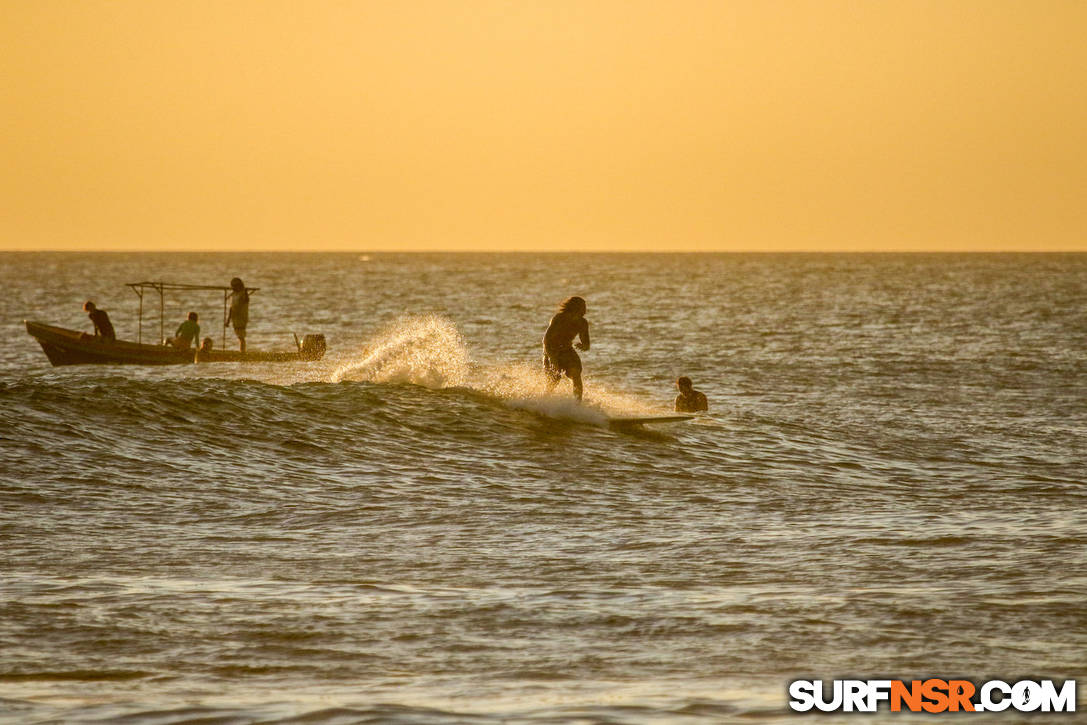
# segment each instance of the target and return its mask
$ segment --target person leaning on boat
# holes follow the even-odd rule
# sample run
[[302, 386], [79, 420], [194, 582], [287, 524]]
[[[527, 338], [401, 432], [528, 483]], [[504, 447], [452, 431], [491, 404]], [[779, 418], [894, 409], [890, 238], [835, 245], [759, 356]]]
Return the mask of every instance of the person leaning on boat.
[[248, 319], [249, 296], [244, 284], [240, 278], [235, 277], [231, 280], [230, 285], [232, 289], [230, 305], [227, 321], [227, 325], [232, 325], [240, 345], [240, 351], [244, 353], [246, 349], [246, 330]]
[[116, 335], [111, 322], [105, 310], [98, 309], [92, 301], [86, 301], [82, 308], [87, 313], [94, 326], [94, 337], [111, 342], [116, 340]]

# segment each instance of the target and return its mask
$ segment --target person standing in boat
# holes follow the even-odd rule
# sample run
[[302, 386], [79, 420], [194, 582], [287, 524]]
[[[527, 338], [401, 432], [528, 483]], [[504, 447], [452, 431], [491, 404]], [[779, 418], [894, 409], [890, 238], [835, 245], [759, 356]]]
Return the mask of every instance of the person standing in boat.
[[231, 280], [230, 285], [232, 289], [230, 305], [228, 315], [227, 324], [232, 325], [240, 345], [240, 351], [244, 353], [246, 349], [246, 329], [248, 321], [249, 295], [244, 284], [240, 278], [235, 277]]
[[116, 340], [115, 332], [111, 322], [105, 310], [98, 309], [92, 301], [86, 301], [82, 308], [87, 313], [94, 326], [94, 337], [111, 342]]

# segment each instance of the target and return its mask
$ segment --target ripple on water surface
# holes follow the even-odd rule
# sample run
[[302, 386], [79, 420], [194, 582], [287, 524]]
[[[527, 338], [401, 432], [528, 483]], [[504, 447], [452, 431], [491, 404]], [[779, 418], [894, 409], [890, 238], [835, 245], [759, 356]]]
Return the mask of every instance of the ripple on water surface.
[[[253, 302], [253, 345], [277, 348], [281, 329], [312, 331], [316, 315], [332, 347], [316, 365], [190, 366], [168, 369], [50, 368], [32, 341], [0, 349], [0, 548], [4, 554], [0, 609], [0, 721], [249, 722], [704, 722], [785, 718], [785, 683], [794, 677], [963, 675], [975, 680], [1022, 675], [1085, 679], [1087, 571], [1085, 337], [1078, 297], [1084, 257], [753, 256], [308, 256], [57, 255], [44, 273], [33, 255], [0, 267], [17, 314], [81, 327], [85, 319], [47, 306], [93, 278], [117, 287], [169, 265], [191, 278], [213, 279], [226, 264], [263, 289]], [[574, 405], [567, 381], [554, 393], [539, 372], [539, 337], [554, 304], [572, 292], [586, 295], [593, 332], [585, 406]], [[608, 429], [605, 417], [667, 411], [677, 374], [690, 374], [711, 399], [712, 416], [695, 423], [638, 432]], [[127, 336], [126, 299], [98, 296]]]

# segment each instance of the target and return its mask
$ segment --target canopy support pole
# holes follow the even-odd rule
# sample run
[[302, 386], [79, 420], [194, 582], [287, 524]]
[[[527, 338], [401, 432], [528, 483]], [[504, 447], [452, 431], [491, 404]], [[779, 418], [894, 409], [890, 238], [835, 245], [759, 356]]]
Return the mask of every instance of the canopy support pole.
[[[149, 287], [158, 291], [160, 298], [160, 340], [165, 342], [165, 305], [164, 301], [166, 289], [177, 290], [220, 290], [224, 293], [223, 302], [223, 325], [221, 337], [223, 349], [226, 349], [226, 330], [228, 326], [229, 312], [228, 306], [232, 293], [232, 288], [215, 285], [192, 285], [145, 281], [126, 284], [140, 297], [139, 308], [137, 342], [142, 345], [142, 327], [144, 307], [144, 296], [145, 288]], [[257, 292], [260, 288], [246, 287], [247, 295]]]
[[143, 286], [137, 283], [135, 283], [126, 285], [138, 295], [139, 299], [138, 326], [137, 343], [142, 343], [142, 326], [143, 304]]

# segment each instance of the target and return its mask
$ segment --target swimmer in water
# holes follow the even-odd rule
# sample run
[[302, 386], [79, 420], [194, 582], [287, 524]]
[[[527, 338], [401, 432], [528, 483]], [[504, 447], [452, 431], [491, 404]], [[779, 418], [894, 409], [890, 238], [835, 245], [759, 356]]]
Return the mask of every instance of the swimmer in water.
[[708, 402], [706, 396], [701, 392], [694, 389], [692, 381], [689, 377], [684, 376], [677, 378], [676, 385], [679, 392], [675, 400], [675, 411], [685, 413], [702, 412], [708, 410]]

